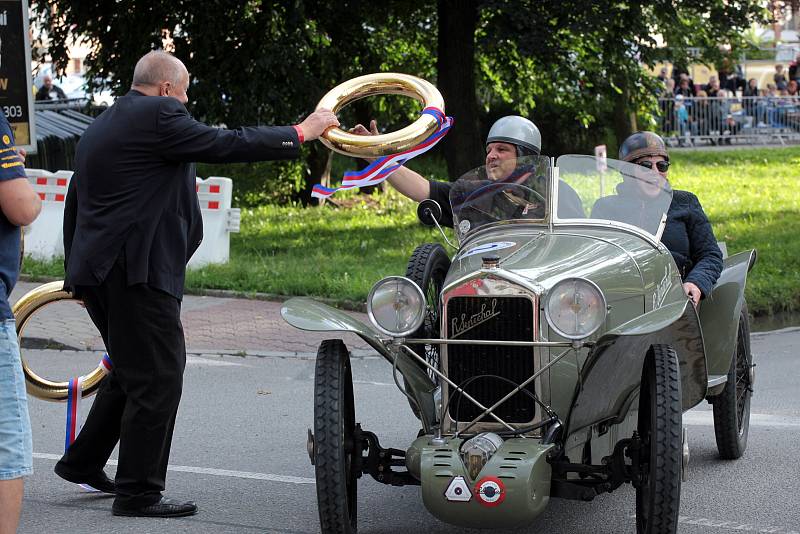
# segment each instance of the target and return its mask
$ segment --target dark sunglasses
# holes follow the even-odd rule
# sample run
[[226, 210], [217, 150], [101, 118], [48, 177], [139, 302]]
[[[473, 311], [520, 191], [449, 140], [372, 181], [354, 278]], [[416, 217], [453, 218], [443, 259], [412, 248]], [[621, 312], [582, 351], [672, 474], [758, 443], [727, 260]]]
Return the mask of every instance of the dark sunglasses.
[[[670, 161], [665, 161], [661, 161], [655, 162], [655, 166], [658, 171], [664, 173], [668, 171], [670, 165]], [[648, 160], [644, 160], [636, 163], [636, 164], [644, 167], [648, 169], [653, 169], [654, 162]]]

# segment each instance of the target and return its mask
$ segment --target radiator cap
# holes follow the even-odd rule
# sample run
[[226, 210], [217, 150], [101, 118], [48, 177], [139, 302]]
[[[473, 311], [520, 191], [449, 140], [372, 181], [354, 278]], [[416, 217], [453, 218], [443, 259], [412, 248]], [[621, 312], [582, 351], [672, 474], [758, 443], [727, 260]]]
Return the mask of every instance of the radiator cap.
[[485, 269], [494, 269], [499, 268], [500, 256], [496, 254], [486, 255], [481, 257], [482, 261], [482, 267]]

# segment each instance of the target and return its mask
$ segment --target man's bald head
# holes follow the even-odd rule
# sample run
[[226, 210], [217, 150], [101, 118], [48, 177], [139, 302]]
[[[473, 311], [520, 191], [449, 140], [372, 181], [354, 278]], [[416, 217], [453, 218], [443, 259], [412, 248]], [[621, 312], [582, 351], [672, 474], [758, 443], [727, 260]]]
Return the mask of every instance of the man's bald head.
[[132, 85], [158, 85], [163, 82], [177, 83], [183, 80], [189, 74], [181, 61], [165, 51], [157, 51], [151, 51], [140, 59], [135, 66]]
[[183, 103], [187, 101], [185, 92], [188, 87], [189, 77], [187, 69], [181, 61], [167, 52], [159, 50], [149, 52], [138, 61], [135, 67], [132, 84], [132, 88], [152, 96], [171, 96], [177, 98]]

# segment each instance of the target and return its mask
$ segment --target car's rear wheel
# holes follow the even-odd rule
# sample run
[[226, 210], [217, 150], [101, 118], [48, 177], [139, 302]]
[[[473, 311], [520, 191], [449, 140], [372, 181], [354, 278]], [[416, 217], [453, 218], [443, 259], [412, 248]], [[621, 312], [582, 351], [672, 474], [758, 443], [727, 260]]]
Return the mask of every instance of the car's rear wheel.
[[745, 303], [740, 314], [737, 336], [736, 351], [732, 359], [725, 386], [722, 392], [713, 399], [714, 427], [717, 446], [720, 456], [724, 459], [737, 459], [742, 456], [747, 446], [749, 428], [750, 406], [753, 389], [753, 377], [752, 354], [750, 350], [750, 334], [749, 317]]
[[314, 398], [314, 445], [313, 454], [321, 533], [351, 534], [357, 532], [357, 479], [359, 474], [356, 467], [361, 464], [356, 457], [362, 453], [354, 439], [355, 429], [353, 387], [348, 350], [343, 342], [337, 339], [323, 341], [318, 351], [316, 365]]
[[[418, 284], [425, 294], [427, 307], [424, 322], [409, 338], [440, 338], [441, 312], [440, 294], [451, 262], [444, 248], [439, 243], [431, 243], [418, 246], [409, 260], [405, 276]], [[440, 351], [438, 345], [414, 345], [409, 341], [411, 348], [431, 365], [439, 369]], [[428, 373], [434, 382], [438, 384], [438, 378], [428, 369]]]
[[638, 534], [673, 534], [677, 531], [681, 484], [682, 450], [682, 407], [679, 365], [676, 353], [671, 347], [664, 345], [653, 345], [645, 364], [640, 395], [638, 430], [642, 445], [639, 456], [641, 477], [637, 484], [636, 495], [636, 521]]

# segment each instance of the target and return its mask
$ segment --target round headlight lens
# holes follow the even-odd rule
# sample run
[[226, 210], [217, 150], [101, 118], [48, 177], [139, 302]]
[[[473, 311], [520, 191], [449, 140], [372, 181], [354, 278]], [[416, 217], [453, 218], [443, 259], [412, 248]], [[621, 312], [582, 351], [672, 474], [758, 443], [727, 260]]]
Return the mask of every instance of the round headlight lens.
[[582, 339], [591, 335], [602, 325], [605, 320], [607, 312], [606, 302], [601, 290], [593, 283], [583, 278], [569, 278], [559, 282], [549, 291], [545, 305], [545, 315], [548, 323], [553, 330], [562, 337], [573, 340]]
[[367, 309], [369, 317], [374, 326], [382, 332], [394, 337], [403, 337], [416, 331], [423, 322], [426, 306], [425, 296], [419, 286], [411, 280], [400, 276], [392, 276], [379, 281], [371, 290], [367, 300]]

